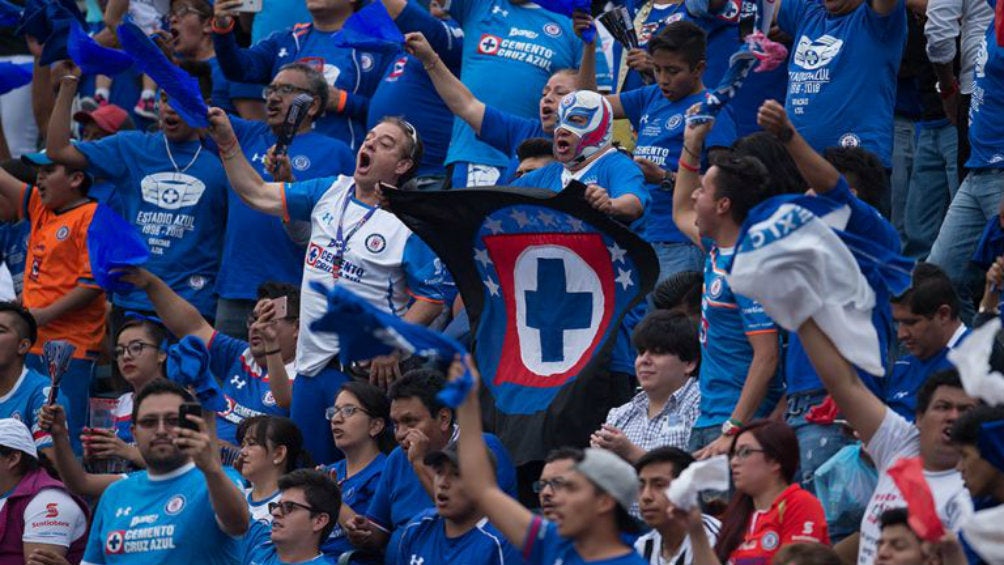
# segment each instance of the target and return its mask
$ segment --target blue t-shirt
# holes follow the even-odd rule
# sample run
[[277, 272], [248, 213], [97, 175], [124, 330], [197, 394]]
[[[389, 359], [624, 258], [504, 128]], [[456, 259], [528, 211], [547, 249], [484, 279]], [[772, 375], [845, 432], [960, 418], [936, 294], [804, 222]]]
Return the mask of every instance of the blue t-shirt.
[[[400, 541], [404, 526], [422, 511], [433, 507], [433, 502], [424, 489], [407, 458], [407, 453], [398, 446], [388, 456], [371, 501], [366, 513], [367, 518], [391, 534], [386, 551], [386, 563], [393, 564], [393, 557], [397, 555]], [[486, 433], [482, 435], [488, 447], [496, 457], [498, 485], [511, 496], [516, 496], [516, 473], [510, 457], [499, 439], [494, 435]]]
[[[252, 300], [257, 298], [257, 289], [263, 282], [276, 281], [299, 285], [301, 280], [304, 248], [297, 245], [287, 235], [280, 218], [254, 210], [242, 201], [234, 190], [228, 192], [227, 228], [224, 239], [222, 259], [216, 289], [220, 298]], [[355, 164], [354, 154], [344, 142], [315, 132], [307, 132], [294, 137], [288, 152], [293, 175], [299, 180], [352, 174]], [[235, 133], [245, 156], [262, 178], [270, 180], [271, 174], [264, 167], [264, 157], [276, 141], [276, 137], [266, 123], [231, 118]]]
[[[705, 262], [701, 325], [699, 333], [701, 346], [700, 387], [701, 393], [700, 414], [694, 428], [702, 428], [720, 425], [729, 418], [741, 394], [753, 357], [754, 351], [748, 339], [751, 335], [768, 334], [777, 336], [778, 331], [773, 321], [768, 317], [759, 303], [732, 292], [727, 279], [726, 267], [735, 249], [721, 249], [705, 238], [702, 243], [709, 252]], [[754, 417], [766, 417], [777, 404], [784, 390], [781, 376], [778, 372], [771, 381], [767, 392]]]
[[445, 530], [445, 520], [432, 508], [421, 513], [405, 526], [401, 539], [396, 565], [411, 565], [415, 563], [471, 564], [492, 565], [522, 565], [522, 559], [518, 551], [492, 526], [484, 519], [466, 533], [454, 538], [448, 537]]
[[320, 552], [316, 557], [305, 561], [290, 562], [282, 561], [279, 557], [275, 547], [270, 538], [271, 526], [268, 522], [252, 521], [249, 530], [241, 540], [241, 553], [242, 557], [239, 563], [245, 565], [335, 565], [336, 560]]
[[[219, 269], [227, 212], [227, 194], [229, 183], [219, 159], [197, 141], [170, 144], [170, 155], [164, 134], [126, 131], [92, 142], [81, 142], [74, 146], [88, 158], [88, 173], [113, 181], [123, 207], [123, 217], [132, 224], [150, 247], [151, 255], [144, 267], [163, 279], [181, 297], [196, 307], [203, 316], [215, 318], [215, 283]], [[126, 294], [114, 294], [113, 303], [125, 309], [149, 311], [154, 309], [145, 292], [136, 290]]]
[[30, 233], [31, 225], [27, 220], [0, 223], [0, 261], [6, 265], [11, 275], [15, 294], [21, 295], [23, 288], [23, 279], [27, 250], [28, 237]]
[[[150, 477], [147, 471], [137, 471], [110, 485], [103, 493], [96, 508], [83, 560], [87, 563], [100, 564], [172, 565], [182, 563], [220, 565], [232, 565], [238, 559], [240, 539], [232, 537], [221, 530], [211, 505], [204, 475], [190, 462], [165, 476]], [[230, 468], [224, 470], [237, 488], [241, 486], [240, 474]]]
[[[693, 105], [704, 100], [706, 91], [691, 95], [674, 102], [665, 98], [657, 84], [618, 95], [625, 114], [638, 134], [634, 155], [651, 160], [665, 170], [676, 172], [682, 150], [686, 111]], [[678, 230], [672, 217], [673, 192], [662, 189], [661, 185], [651, 184], [646, 186], [652, 197], [648, 220], [643, 235], [645, 240], [654, 243], [674, 243], [689, 242], [688, 238]], [[735, 125], [730, 106], [726, 106], [719, 114], [705, 144], [705, 149], [718, 146], [729, 147], [736, 138]]]
[[917, 393], [926, 380], [935, 373], [943, 370], [954, 369], [954, 365], [947, 358], [948, 352], [968, 337], [971, 332], [967, 327], [956, 341], [927, 359], [922, 360], [913, 355], [907, 355], [896, 361], [888, 378], [882, 380], [881, 385], [883, 389], [882, 400], [893, 410], [902, 416], [908, 421], [913, 422], [916, 416]]
[[[346, 477], [347, 471], [347, 461], [343, 459], [328, 466], [328, 471], [334, 474], [341, 490], [342, 496], [342, 503], [357, 513], [366, 513], [388, 458], [381, 453], [363, 469], [351, 477]], [[341, 526], [336, 524], [328, 538], [322, 545], [322, 549], [327, 555], [337, 556], [353, 548]]]
[[490, 106], [486, 106], [481, 128], [478, 138], [498, 150], [509, 156], [509, 162], [506, 167], [505, 177], [500, 179], [500, 184], [510, 183], [514, 178], [520, 162], [517, 156], [517, 149], [522, 142], [531, 138], [544, 138], [552, 141], [553, 135], [544, 130], [538, 118], [530, 119], [504, 112]]
[[[977, 56], [974, 68], [974, 84], [969, 114], [969, 139], [971, 147], [971, 154], [965, 166], [971, 169], [988, 168], [1004, 168], [1004, 99], [1004, 47], [999, 46], [996, 41], [994, 22], [991, 21]], [[990, 5], [996, 9], [996, 0], [988, 0]]]
[[893, 119], [898, 71], [907, 35], [905, 2], [899, 0], [892, 13], [882, 16], [875, 12], [866, 0], [850, 13], [842, 16], [830, 16], [822, 3], [814, 0], [788, 0], [782, 3], [776, 18], [780, 28], [794, 37], [793, 54], [790, 58], [786, 110], [794, 126], [813, 148], [820, 152], [830, 146], [860, 146], [877, 154], [886, 167], [890, 167], [893, 135]]
[[210, 356], [210, 369], [219, 381], [227, 404], [226, 411], [217, 412], [217, 436], [222, 440], [237, 446], [236, 435], [237, 427], [247, 418], [260, 415], [289, 416], [289, 411], [277, 405], [270, 387], [266, 367], [259, 366], [252, 356], [247, 342], [216, 332], [208, 345]]
[[564, 565], [646, 565], [646, 561], [629, 546], [625, 546], [626, 551], [624, 555], [607, 559], [587, 561], [579, 555], [573, 544], [572, 540], [562, 537], [559, 533], [557, 524], [535, 515], [528, 529], [522, 553], [527, 565], [551, 565], [560, 563]]
[[205, 61], [210, 66], [212, 83], [211, 98], [214, 106], [220, 107], [229, 114], [237, 114], [237, 109], [234, 100], [247, 99], [262, 101], [263, 97], [263, 90], [261, 84], [242, 83], [231, 81], [226, 78], [216, 58], [216, 56]]
[[[537, 118], [540, 93], [551, 74], [559, 69], [579, 67], [584, 43], [574, 34], [570, 18], [542, 9], [534, 4], [516, 5], [507, 0], [452, 0], [449, 13], [462, 25], [465, 36], [461, 80], [479, 100], [502, 111], [528, 118]], [[502, 166], [508, 164], [509, 156], [478, 141], [472, 130], [462, 119], [456, 118], [446, 163], [465, 162]]]
[[311, 16], [305, 2], [298, 0], [272, 0], [262, 3], [262, 10], [254, 15], [251, 33], [251, 43], [257, 43], [275, 32], [289, 29], [299, 22], [307, 22], [311, 20]]
[[[39, 422], [40, 410], [46, 403], [50, 389], [51, 380], [40, 373], [25, 366], [21, 375], [10, 390], [0, 398], [0, 418], [11, 418], [24, 423], [31, 433], [37, 449], [52, 447], [52, 439], [48, 432], [41, 429]], [[64, 407], [70, 406], [62, 391], [57, 394], [57, 402]]]

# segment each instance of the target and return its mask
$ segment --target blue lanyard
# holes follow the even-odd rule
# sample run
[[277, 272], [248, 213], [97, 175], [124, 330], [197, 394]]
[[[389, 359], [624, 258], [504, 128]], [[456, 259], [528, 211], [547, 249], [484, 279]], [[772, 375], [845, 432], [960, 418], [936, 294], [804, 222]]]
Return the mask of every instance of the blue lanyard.
[[379, 208], [379, 206], [369, 209], [366, 213], [347, 233], [343, 234], [343, 225], [349, 204], [352, 198], [352, 191], [355, 187], [353, 186], [350, 193], [346, 194], [336, 230], [335, 243], [336, 250], [335, 269], [334, 276], [339, 279], [344, 254], [347, 249], [347, 244], [352, 237], [375, 213]]

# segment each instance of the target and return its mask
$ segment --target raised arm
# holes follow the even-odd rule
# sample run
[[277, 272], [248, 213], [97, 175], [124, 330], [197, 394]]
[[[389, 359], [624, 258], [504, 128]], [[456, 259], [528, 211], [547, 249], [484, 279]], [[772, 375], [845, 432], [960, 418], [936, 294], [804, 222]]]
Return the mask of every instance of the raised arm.
[[840, 174], [836, 168], [815, 151], [795, 129], [788, 117], [783, 105], [773, 100], [767, 100], [760, 107], [757, 118], [758, 124], [765, 130], [773, 134], [780, 139], [796, 164], [803, 177], [817, 194], [823, 194], [835, 188], [840, 178]]
[[[705, 140], [712, 127], [713, 122], [685, 127], [683, 149], [680, 155], [673, 195], [673, 220], [679, 230], [697, 245], [701, 247], [701, 240], [698, 228], [695, 223], [696, 215], [693, 199], [694, 192], [701, 187], [700, 170], [701, 165], [700, 156], [702, 152]], [[687, 113], [696, 110], [694, 106]]]
[[277, 54], [280, 50], [277, 39], [282, 33], [270, 35], [246, 49], [240, 48], [233, 30], [236, 25], [237, 8], [242, 4], [242, 0], [220, 0], [213, 5], [214, 15], [212, 20], [213, 42], [218, 61], [225, 77], [232, 81], [261, 84], [267, 84], [272, 78], [272, 70]]
[[[578, 88], [582, 90], [598, 91], [596, 76], [596, 61], [597, 57], [596, 50], [597, 46], [595, 42], [586, 42], [583, 38], [583, 52], [581, 57], [577, 83]], [[576, 34], [581, 38], [583, 32], [593, 24], [593, 19], [590, 14], [576, 10], [572, 14], [573, 26]], [[597, 33], [596, 38], [600, 37]]]
[[232, 188], [247, 205], [263, 213], [281, 217], [284, 213], [283, 198], [283, 188], [281, 183], [268, 183], [258, 174], [244, 156], [225, 111], [215, 107], [209, 110], [210, 133], [220, 149], [220, 156]]
[[49, 430], [53, 443], [53, 448], [48, 453], [62, 480], [69, 490], [77, 495], [95, 498], [99, 497], [109, 485], [121, 479], [121, 475], [111, 474], [92, 474], [87, 472], [73, 453], [67, 428], [65, 411], [61, 405], [42, 406], [40, 416], [40, 423], [43, 428]]
[[[2, 168], [0, 168], [0, 221], [16, 221], [19, 217], [19, 211], [22, 205], [22, 200], [24, 193], [25, 183], [15, 177]], [[4, 136], [0, 131], [0, 137]]]
[[[892, 13], [900, 2], [904, 2], [904, 0], [870, 0], [871, 8], [880, 15], [885, 16]], [[912, 0], [911, 4], [918, 4], [921, 0]], [[921, 14], [923, 11], [923, 5], [921, 2], [919, 7]], [[904, 18], [903, 24], [905, 27], [906, 23]]]
[[171, 333], [179, 337], [194, 335], [208, 345], [214, 334], [214, 329], [201, 315], [197, 309], [177, 294], [163, 280], [146, 270], [138, 267], [128, 269], [124, 275], [123, 280], [132, 284], [146, 293], [150, 299], [158, 315]]
[[466, 86], [450, 71], [430, 45], [422, 33], [414, 32], [406, 35], [406, 50], [421, 61], [438, 93], [450, 111], [462, 119], [474, 129], [475, 133], [480, 134], [481, 127], [485, 113], [485, 104], [476, 98]]
[[222, 531], [231, 536], [241, 536], [248, 530], [250, 518], [248, 506], [244, 495], [223, 469], [215, 436], [203, 418], [188, 415], [187, 417], [198, 424], [199, 432], [182, 427], [177, 428], [178, 436], [175, 441], [182, 453], [191, 459], [203, 474], [209, 494], [210, 503]]
[[79, 69], [71, 65], [66, 65], [67, 72], [59, 77], [59, 89], [48, 124], [46, 139], [46, 155], [54, 161], [74, 169], [85, 169], [88, 165], [88, 160], [86, 156], [71, 144], [72, 103], [77, 91], [79, 80]]

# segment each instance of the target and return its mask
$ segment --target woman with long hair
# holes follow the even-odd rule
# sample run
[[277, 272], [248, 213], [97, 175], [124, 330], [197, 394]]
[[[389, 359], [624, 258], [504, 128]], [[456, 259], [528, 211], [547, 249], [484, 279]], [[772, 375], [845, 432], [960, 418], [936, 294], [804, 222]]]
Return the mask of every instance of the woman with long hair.
[[303, 438], [300, 430], [290, 419], [280, 416], [260, 415], [245, 419], [237, 428], [236, 437], [240, 445], [240, 452], [235, 466], [251, 486], [245, 490], [251, 516], [253, 520], [272, 521], [272, 515], [268, 508], [269, 503], [278, 500], [280, 494], [278, 484], [280, 477], [300, 467], [309, 466], [306, 460], [309, 456], [303, 447]]
[[353, 548], [345, 534], [344, 527], [359, 512], [365, 512], [383, 470], [386, 456], [395, 446], [390, 417], [390, 402], [385, 394], [379, 388], [364, 381], [351, 381], [344, 384], [336, 395], [334, 405], [327, 410], [326, 417], [329, 421], [334, 442], [345, 458], [329, 466], [328, 471], [342, 490], [343, 502], [337, 525], [322, 548], [326, 554], [336, 556]]
[[780, 548], [792, 543], [809, 542], [829, 544], [825, 516], [820, 502], [815, 496], [801, 488], [794, 478], [799, 465], [799, 449], [794, 430], [786, 423], [768, 420], [757, 420], [742, 428], [734, 438], [729, 454], [734, 493], [725, 512], [717, 543], [712, 549], [704, 531], [699, 508], [686, 516], [695, 562], [704, 565], [736, 564], [767, 565]]

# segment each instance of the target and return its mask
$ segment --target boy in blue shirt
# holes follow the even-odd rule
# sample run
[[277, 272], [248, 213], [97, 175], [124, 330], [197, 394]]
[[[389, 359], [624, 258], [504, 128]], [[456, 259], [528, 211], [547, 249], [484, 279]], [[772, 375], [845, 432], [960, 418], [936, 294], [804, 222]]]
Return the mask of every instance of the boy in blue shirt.
[[[427, 454], [424, 459], [424, 464], [434, 470], [433, 484], [435, 509], [429, 509], [421, 513], [403, 529], [397, 561], [397, 565], [409, 565], [417, 561], [453, 563], [479, 563], [487, 565], [521, 564], [522, 560], [518, 552], [497, 530], [487, 523], [465, 489], [460, 472], [456, 445], [451, 445], [444, 450]], [[489, 449], [489, 458], [494, 464], [495, 460]]]

